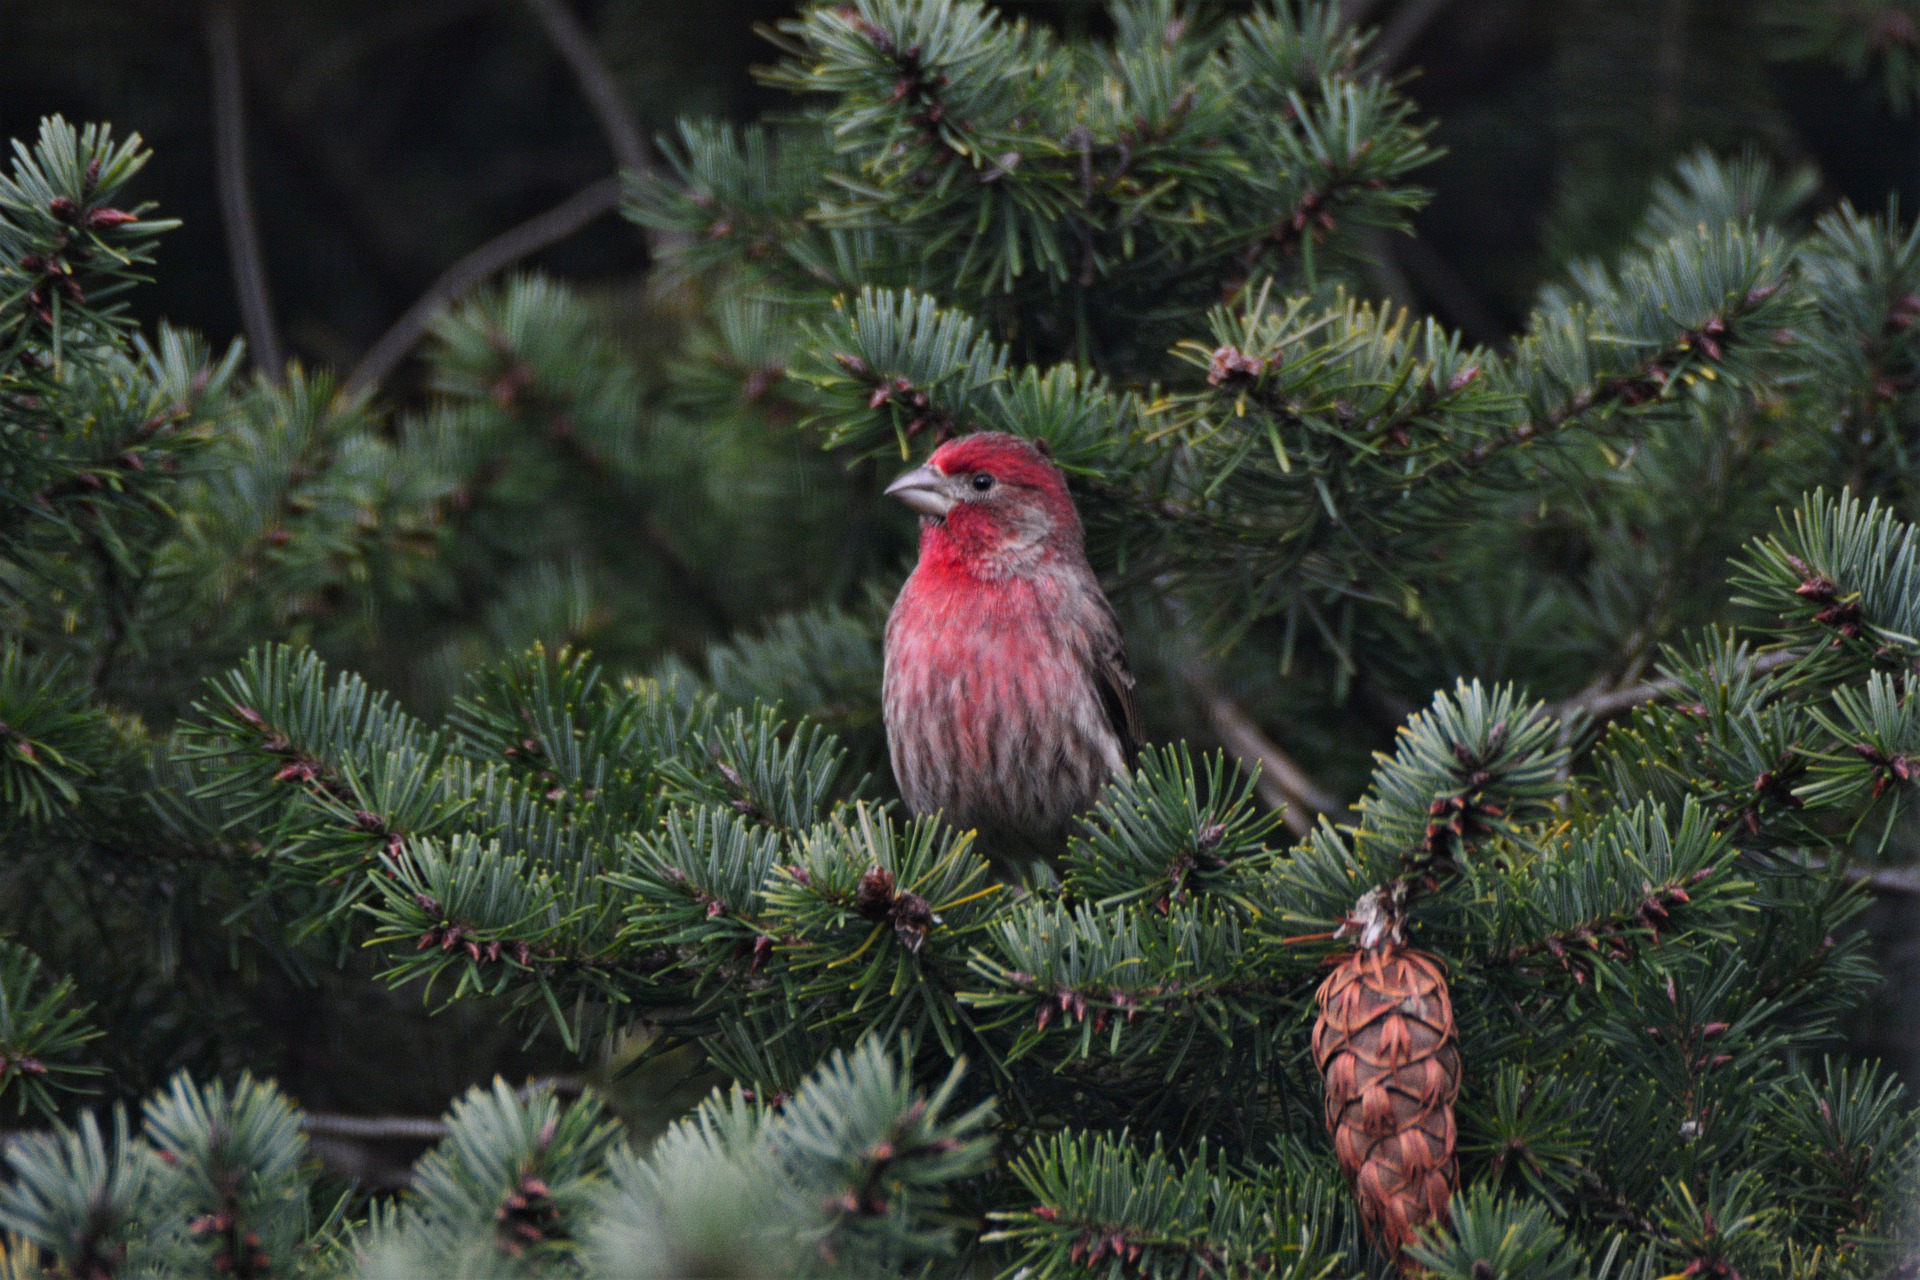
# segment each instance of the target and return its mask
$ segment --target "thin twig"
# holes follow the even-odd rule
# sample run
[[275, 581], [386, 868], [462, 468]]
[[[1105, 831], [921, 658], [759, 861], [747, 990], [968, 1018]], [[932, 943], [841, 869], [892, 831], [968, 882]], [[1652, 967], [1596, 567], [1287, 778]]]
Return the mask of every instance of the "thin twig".
[[308, 1137], [353, 1142], [436, 1142], [446, 1136], [449, 1127], [443, 1120], [415, 1117], [371, 1117], [317, 1113], [309, 1113], [302, 1118], [301, 1128]]
[[563, 0], [525, 0], [578, 80], [582, 92], [594, 112], [622, 169], [637, 175], [647, 172], [650, 166], [645, 141], [614, 78], [582, 24]]
[[[1861, 885], [1877, 895], [1885, 897], [1920, 897], [1920, 866], [1865, 868], [1849, 865], [1840, 873], [1850, 882]], [[1827, 863], [1808, 854], [1794, 861], [1806, 871], [1819, 872], [1827, 869]]]
[[1264, 803], [1282, 811], [1285, 824], [1294, 835], [1303, 836], [1311, 829], [1315, 816], [1344, 809], [1340, 799], [1319, 786], [1293, 758], [1265, 735], [1256, 722], [1233, 700], [1220, 690], [1196, 663], [1183, 668], [1182, 675], [1203, 708], [1214, 731], [1228, 752], [1260, 768], [1255, 785]]
[[1912, 867], [1861, 869], [1850, 868], [1846, 873], [1849, 878], [1882, 896], [1920, 897], [1920, 868]]
[[[1684, 687], [1681, 681], [1671, 677], [1664, 677], [1643, 683], [1614, 689], [1595, 687], [1549, 706], [1548, 714], [1565, 722], [1579, 713], [1594, 719], [1603, 719], [1674, 694]], [[1793, 651], [1777, 651], [1755, 656], [1742, 669], [1751, 675], [1763, 675], [1791, 664], [1803, 655]]]
[[420, 339], [436, 316], [458, 296], [520, 259], [564, 239], [618, 205], [621, 189], [618, 177], [600, 178], [557, 206], [487, 242], [448, 268], [366, 353], [347, 378], [341, 391], [349, 399], [371, 392], [387, 379]]
[[216, 161], [215, 175], [237, 301], [256, 366], [276, 385], [284, 380], [285, 364], [284, 350], [275, 323], [248, 179], [244, 113], [244, 88], [239, 49], [236, 0], [216, 0], [207, 11], [207, 35], [211, 68]]
[[[309, 1137], [350, 1142], [435, 1142], [446, 1136], [450, 1128], [443, 1119], [422, 1117], [374, 1117], [327, 1113], [307, 1112], [302, 1117], [301, 1128]], [[579, 1077], [562, 1075], [532, 1079], [514, 1091], [523, 1102], [543, 1093], [551, 1093], [561, 1098], [579, 1096], [587, 1086]]]

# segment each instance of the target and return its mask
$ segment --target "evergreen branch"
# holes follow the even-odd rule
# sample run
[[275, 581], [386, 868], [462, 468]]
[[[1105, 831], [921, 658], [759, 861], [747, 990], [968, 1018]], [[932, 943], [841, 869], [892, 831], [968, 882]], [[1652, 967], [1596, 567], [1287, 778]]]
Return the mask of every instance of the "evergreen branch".
[[90, 704], [61, 661], [30, 657], [17, 639], [0, 642], [0, 802], [17, 823], [36, 828], [71, 813], [80, 805], [87, 781], [107, 765], [111, 730], [104, 713]]
[[1880, 1188], [1898, 1183], [1914, 1154], [1913, 1139], [1901, 1133], [1897, 1117], [1905, 1091], [1875, 1063], [1850, 1067], [1827, 1057], [1816, 1071], [1810, 1066], [1783, 1079], [1762, 1100], [1770, 1131], [1778, 1137], [1773, 1159], [1784, 1168], [1792, 1188], [1791, 1211], [1822, 1238], [1840, 1245], [1850, 1238], [1866, 1244], [1869, 1255], [1892, 1253]]
[[[1631, 685], [1609, 688], [1596, 682], [1577, 695], [1548, 705], [1547, 714], [1558, 721], [1567, 722], [1580, 718], [1604, 720], [1637, 707], [1685, 693], [1687, 682], [1677, 677], [1665, 676], [1653, 680]], [[1805, 655], [1793, 650], [1777, 650], [1751, 656], [1745, 663], [1744, 670], [1754, 675], [1763, 675], [1791, 666]]]
[[186, 1263], [230, 1276], [263, 1276], [288, 1269], [305, 1245], [308, 1228], [306, 1147], [295, 1108], [272, 1086], [243, 1075], [231, 1089], [219, 1084], [198, 1087], [182, 1073], [144, 1106], [143, 1137], [159, 1160], [156, 1197], [186, 1220], [169, 1250]]
[[1121, 1134], [1115, 1137], [1065, 1133], [1037, 1144], [1014, 1161], [1013, 1172], [1036, 1205], [991, 1215], [1002, 1225], [988, 1238], [1016, 1243], [1022, 1250], [1020, 1271], [1044, 1280], [1092, 1273], [1162, 1277], [1277, 1277], [1286, 1280], [1316, 1280], [1339, 1269], [1339, 1252], [1328, 1223], [1332, 1213], [1324, 1185], [1317, 1194], [1281, 1194], [1238, 1177], [1204, 1143], [1184, 1162], [1175, 1160], [1158, 1139], [1145, 1151]]
[[822, 1020], [868, 1031], [933, 1033], [948, 1053], [959, 1053], [964, 1039], [983, 1049], [957, 990], [971, 949], [995, 920], [994, 900], [1000, 888], [989, 883], [987, 863], [971, 846], [971, 837], [924, 818], [899, 828], [874, 806], [860, 802], [840, 809], [792, 842], [789, 865], [776, 866], [764, 898], [774, 959], [789, 967], [803, 995], [821, 1002]]
[[1844, 491], [1835, 498], [1817, 489], [1789, 517], [1782, 513], [1782, 533], [1757, 541], [1739, 564], [1732, 583], [1744, 593], [1735, 602], [1763, 609], [1779, 618], [1780, 630], [1809, 649], [1829, 650], [1853, 664], [1901, 667], [1920, 658], [1920, 535], [1876, 499], [1863, 504], [1857, 495]]
[[618, 1124], [605, 1116], [598, 1098], [588, 1093], [563, 1106], [549, 1090], [519, 1094], [497, 1076], [490, 1089], [477, 1087], [455, 1102], [446, 1118], [449, 1136], [416, 1165], [410, 1198], [398, 1229], [429, 1235], [440, 1233], [485, 1233], [498, 1251], [512, 1257], [550, 1258], [564, 1253], [577, 1232], [588, 1192], [618, 1135]]
[[1477, 1276], [1524, 1276], [1531, 1280], [1574, 1280], [1591, 1274], [1588, 1263], [1546, 1205], [1525, 1199], [1497, 1196], [1493, 1190], [1480, 1185], [1455, 1198], [1450, 1229], [1433, 1232], [1409, 1251], [1438, 1280], [1473, 1280]]
[[0, 389], [8, 393], [8, 414], [31, 412], [34, 393], [47, 390], [48, 376], [65, 358], [87, 362], [113, 351], [113, 341], [131, 328], [122, 303], [112, 301], [145, 277], [142, 269], [152, 261], [155, 234], [177, 227], [177, 222], [149, 217], [151, 204], [123, 210], [114, 202], [150, 157], [137, 134], [118, 142], [104, 125], [76, 128], [55, 115], [42, 121], [33, 147], [14, 141], [12, 162], [0, 179]]
[[971, 966], [985, 987], [964, 994], [964, 1003], [993, 1015], [993, 1029], [1013, 1028], [1009, 1064], [1036, 1052], [1053, 1062], [1093, 1059], [1170, 1072], [1181, 1069], [1195, 1053], [1226, 1052], [1239, 1036], [1250, 1036], [1257, 1059], [1272, 1051], [1266, 1022], [1278, 1004], [1304, 996], [1308, 978], [1248, 944], [1241, 913], [1207, 901], [1159, 909], [1141, 904], [1107, 907], [1028, 901], [1001, 913], [986, 935], [991, 947], [976, 950]]
[[1145, 900], [1164, 913], [1180, 903], [1202, 899], [1234, 904], [1251, 913], [1255, 908], [1248, 895], [1253, 883], [1275, 857], [1265, 842], [1279, 822], [1275, 815], [1258, 816], [1252, 803], [1254, 780], [1229, 767], [1223, 755], [1204, 760], [1198, 771], [1185, 744], [1163, 750], [1146, 747], [1130, 770], [1110, 781], [1068, 849], [1063, 889], [1069, 896], [1110, 904]]
[[1510, 686], [1489, 691], [1477, 682], [1459, 681], [1451, 692], [1437, 694], [1432, 705], [1399, 731], [1393, 756], [1381, 760], [1369, 788], [1358, 803], [1362, 842], [1404, 862], [1404, 871], [1418, 877], [1443, 874], [1471, 855], [1477, 844], [1499, 833], [1518, 834], [1520, 827], [1541, 815], [1561, 790], [1566, 754], [1543, 703], [1528, 703]]
[[37, 1247], [71, 1275], [113, 1274], [133, 1244], [143, 1239], [141, 1229], [157, 1197], [156, 1161], [142, 1148], [133, 1145], [125, 1111], [117, 1109], [112, 1114], [113, 1137], [110, 1144], [93, 1113], [83, 1114], [75, 1127], [57, 1126], [52, 1132], [32, 1134], [6, 1147], [5, 1158], [14, 1178], [0, 1193], [0, 1226]]
[[13, 1092], [15, 1114], [24, 1114], [30, 1109], [45, 1117], [57, 1113], [57, 1094], [83, 1091], [90, 1087], [89, 1078], [102, 1074], [100, 1068], [76, 1060], [82, 1047], [104, 1034], [91, 1020], [96, 1010], [81, 1000], [73, 980], [46, 974], [41, 958], [15, 941], [0, 938], [0, 1096]]
[[1645, 945], [1659, 946], [1677, 936], [1699, 946], [1704, 938], [1728, 933], [1730, 916], [1745, 907], [1753, 886], [1730, 874], [1734, 851], [1725, 836], [1715, 833], [1707, 811], [1690, 801], [1675, 815], [1645, 805], [1603, 817], [1508, 874], [1491, 878], [1487, 945], [1496, 962], [1526, 968], [1557, 967], [1583, 985], [1600, 962], [1627, 962]]
[[1799, 816], [1806, 806], [1795, 790], [1806, 779], [1809, 763], [1804, 750], [1819, 734], [1804, 699], [1784, 696], [1793, 672], [1755, 673], [1750, 649], [1727, 634], [1712, 629], [1687, 652], [1669, 651], [1663, 665], [1668, 675], [1682, 682], [1672, 704], [1645, 703], [1629, 721], [1617, 721], [1596, 752], [1598, 770], [1616, 790], [1676, 807], [1694, 797], [1709, 806], [1719, 824], [1744, 828], [1747, 842], [1764, 845], [1788, 844], [1805, 824]]
[[819, 389], [825, 405], [809, 422], [823, 428], [829, 446], [852, 444], [872, 452], [890, 435], [902, 458], [907, 456], [913, 438], [925, 432], [938, 441], [955, 434], [976, 418], [986, 391], [1005, 376], [1006, 350], [988, 339], [975, 320], [956, 310], [942, 310], [932, 297], [908, 291], [889, 292], [863, 288], [848, 314], [839, 306], [833, 321], [814, 337], [814, 369], [801, 375]]
[[776, 136], [758, 124], [738, 127], [729, 123], [681, 120], [675, 137], [659, 140], [666, 169], [626, 175], [622, 215], [657, 236], [662, 266], [676, 273], [698, 276], [737, 266], [772, 268], [783, 260], [804, 279], [835, 278], [825, 265], [813, 260], [818, 252], [815, 230], [808, 218], [818, 207], [817, 177], [831, 153], [814, 134], [791, 129]]
[[249, 181], [244, 109], [244, 80], [239, 46], [237, 0], [209, 0], [206, 23], [212, 78], [215, 121], [216, 175], [236, 296], [258, 369], [274, 384], [283, 381], [286, 358], [275, 320]]
[[1726, 224], [1701, 226], [1623, 264], [1618, 278], [1589, 278], [1579, 299], [1555, 298], [1537, 314], [1512, 358], [1513, 377], [1528, 403], [1528, 414], [1518, 423], [1465, 451], [1456, 466], [1470, 472], [1506, 451], [1618, 411], [1658, 402], [1676, 387], [1719, 381], [1736, 383], [1790, 313], [1788, 251], [1776, 234]]
[[[991, 1104], [956, 1113], [957, 1068], [929, 1093], [916, 1089], [904, 1065], [871, 1036], [850, 1053], [838, 1050], [807, 1075], [777, 1110], [740, 1090], [716, 1095], [667, 1131], [643, 1158], [624, 1150], [614, 1154], [584, 1250], [601, 1274], [620, 1274], [636, 1257], [654, 1260], [660, 1276], [719, 1270], [741, 1274], [823, 1276], [848, 1272], [896, 1274], [952, 1251], [954, 1232], [944, 1213], [955, 1184], [985, 1169], [990, 1144], [983, 1134]], [[755, 1206], [748, 1220], [738, 1213], [742, 1203]]]

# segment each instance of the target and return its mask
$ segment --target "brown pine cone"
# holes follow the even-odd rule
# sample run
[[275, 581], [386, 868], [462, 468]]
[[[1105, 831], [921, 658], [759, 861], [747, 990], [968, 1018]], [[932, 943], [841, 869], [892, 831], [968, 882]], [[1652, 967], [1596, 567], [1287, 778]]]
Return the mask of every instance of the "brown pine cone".
[[1402, 1276], [1419, 1270], [1403, 1253], [1425, 1223], [1448, 1221], [1448, 1202], [1458, 1183], [1454, 1107], [1461, 1076], [1454, 1018], [1444, 974], [1435, 958], [1388, 939], [1345, 957], [1320, 987], [1312, 1051], [1325, 1086], [1325, 1117], [1339, 1159], [1351, 1182], [1369, 1238], [1386, 1253]]

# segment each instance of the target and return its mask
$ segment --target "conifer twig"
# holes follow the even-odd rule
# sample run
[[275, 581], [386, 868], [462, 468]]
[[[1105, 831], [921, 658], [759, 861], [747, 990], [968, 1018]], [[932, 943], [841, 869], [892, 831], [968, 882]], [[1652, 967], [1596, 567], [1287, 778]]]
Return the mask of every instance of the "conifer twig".
[[1256, 787], [1264, 803], [1282, 811], [1285, 825], [1296, 837], [1307, 834], [1316, 815], [1335, 812], [1344, 807], [1336, 796], [1322, 788], [1290, 755], [1266, 736], [1255, 721], [1231, 698], [1221, 691], [1196, 663], [1184, 668], [1183, 677], [1200, 703], [1213, 730], [1229, 753], [1260, 766]]
[[1872, 892], [1884, 896], [1920, 897], [1920, 867], [1895, 867], [1866, 870], [1850, 869], [1847, 873], [1850, 879], [1862, 884]]
[[[1920, 866], [1864, 867], [1849, 865], [1841, 871], [1842, 877], [1880, 897], [1920, 897]], [[1828, 863], [1809, 854], [1792, 860], [1808, 871], [1824, 871]]]
[[440, 311], [468, 290], [522, 258], [565, 239], [596, 218], [618, 207], [621, 190], [619, 178], [609, 176], [595, 181], [561, 203], [478, 247], [448, 268], [363, 356], [344, 382], [341, 395], [351, 398], [371, 392], [389, 377], [414, 346]]
[[[1646, 682], [1612, 689], [1596, 686], [1549, 706], [1548, 714], [1562, 722], [1582, 714], [1593, 719], [1603, 719], [1671, 695], [1683, 687], [1682, 682], [1671, 677], [1662, 677]], [[1763, 675], [1790, 664], [1803, 656], [1795, 651], [1777, 651], [1756, 656], [1747, 663], [1745, 669], [1750, 674]]]
[[564, 0], [525, 0], [578, 80], [583, 93], [607, 137], [621, 169], [637, 174], [647, 173], [650, 166], [644, 139], [607, 65], [596, 50], [589, 35]]
[[[309, 1137], [350, 1142], [435, 1142], [446, 1136], [449, 1127], [443, 1119], [411, 1116], [362, 1116], [307, 1111], [302, 1117], [301, 1128]], [[578, 1096], [586, 1086], [576, 1076], [552, 1076], [532, 1079], [515, 1091], [523, 1100], [546, 1091], [565, 1097]]]
[[301, 1128], [309, 1137], [350, 1142], [435, 1142], [446, 1136], [448, 1129], [446, 1123], [440, 1119], [419, 1117], [374, 1117], [320, 1113], [308, 1113], [302, 1119]]
[[237, 300], [256, 366], [276, 385], [284, 380], [285, 355], [275, 323], [248, 178], [244, 113], [244, 87], [239, 49], [236, 0], [217, 0], [208, 8], [206, 23], [211, 71], [216, 160], [215, 175]]

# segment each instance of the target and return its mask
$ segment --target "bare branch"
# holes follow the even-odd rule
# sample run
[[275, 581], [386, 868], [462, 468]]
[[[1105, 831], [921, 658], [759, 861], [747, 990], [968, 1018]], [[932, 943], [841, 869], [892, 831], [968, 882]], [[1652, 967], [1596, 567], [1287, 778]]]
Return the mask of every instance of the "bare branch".
[[[1596, 686], [1548, 707], [1548, 714], [1564, 722], [1581, 714], [1594, 719], [1603, 719], [1671, 695], [1682, 688], [1681, 682], [1669, 676], [1642, 683], [1613, 689]], [[1765, 674], [1796, 662], [1802, 655], [1793, 651], [1777, 651], [1756, 656], [1744, 669], [1755, 676]]]
[[1229, 753], [1260, 768], [1255, 786], [1264, 803], [1283, 812], [1284, 823], [1296, 837], [1307, 834], [1316, 815], [1336, 812], [1345, 807], [1338, 798], [1321, 787], [1282, 749], [1265, 735], [1256, 722], [1234, 701], [1215, 686], [1210, 677], [1196, 663], [1184, 667], [1182, 676], [1200, 703], [1217, 737]]
[[366, 353], [343, 384], [342, 395], [351, 398], [369, 393], [387, 379], [422, 337], [436, 316], [460, 295], [520, 259], [560, 241], [617, 206], [622, 192], [618, 177], [606, 177], [591, 184], [557, 206], [483, 244], [447, 269]]
[[[381, 1142], [436, 1142], [445, 1137], [450, 1127], [443, 1119], [422, 1117], [374, 1117], [327, 1113], [307, 1112], [301, 1118], [301, 1129], [309, 1138], [350, 1143]], [[534, 1078], [514, 1091], [524, 1101], [544, 1092], [564, 1098], [580, 1096], [587, 1084], [580, 1077], [563, 1075]]]
[[414, 1117], [369, 1117], [308, 1112], [302, 1119], [301, 1128], [311, 1138], [351, 1142], [436, 1142], [447, 1135], [448, 1127], [443, 1120]]
[[236, 0], [214, 0], [207, 10], [206, 26], [211, 69], [216, 161], [216, 186], [224, 223], [236, 297], [256, 366], [275, 384], [284, 380], [285, 354], [274, 319], [248, 179], [244, 111], [244, 88], [240, 57]]
[[[1841, 876], [1881, 897], [1920, 897], [1920, 866], [1884, 867], [1862, 867], [1850, 865], [1842, 869]], [[1808, 871], [1819, 872], [1827, 869], [1827, 863], [1808, 854], [1794, 861]]]
[[1920, 868], [1912, 867], [1871, 869], [1848, 869], [1847, 876], [1880, 896], [1920, 897]]
[[588, 102], [597, 117], [621, 168], [635, 174], [645, 173], [650, 167], [645, 141], [612, 74], [582, 25], [564, 0], [525, 0], [573, 71]]

